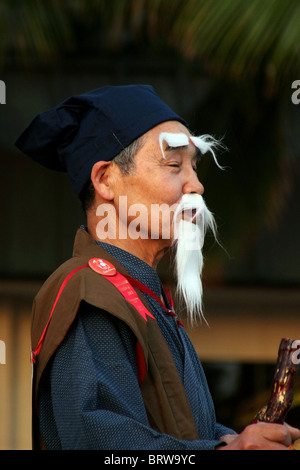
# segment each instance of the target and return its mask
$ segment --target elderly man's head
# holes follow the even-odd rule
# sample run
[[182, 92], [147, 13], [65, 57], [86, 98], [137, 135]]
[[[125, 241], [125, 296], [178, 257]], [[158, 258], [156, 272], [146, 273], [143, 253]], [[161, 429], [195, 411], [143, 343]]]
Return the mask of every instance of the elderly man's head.
[[67, 173], [74, 191], [81, 199], [87, 215], [88, 230], [94, 238], [116, 245], [132, 253], [154, 267], [168, 248], [175, 247], [178, 288], [184, 299], [191, 319], [195, 318], [201, 311], [202, 288], [200, 278], [203, 264], [202, 251], [205, 230], [208, 225], [215, 231], [213, 216], [206, 207], [202, 195], [204, 189], [197, 175], [197, 164], [201, 155], [210, 151], [215, 159], [214, 148], [217, 142], [207, 135], [196, 137], [190, 134], [187, 123], [162, 101], [150, 86], [139, 85], [105, 87], [69, 98], [56, 107], [38, 115], [16, 141], [16, 146], [36, 161], [49, 168]]
[[[114, 243], [115, 238], [120, 245], [128, 250], [134, 245], [133, 252], [153, 266], [170, 247], [174, 247], [178, 294], [184, 299], [191, 322], [202, 312], [202, 294], [201, 275], [203, 264], [202, 250], [205, 232], [208, 226], [215, 232], [214, 218], [206, 206], [202, 196], [204, 189], [197, 175], [197, 166], [203, 151], [212, 151], [216, 142], [208, 137], [193, 137], [184, 125], [176, 121], [167, 121], [156, 126], [110, 162], [96, 162], [92, 170], [93, 203], [89, 205], [88, 213], [91, 214], [91, 226], [97, 224], [96, 234], [98, 239]], [[98, 219], [93, 218], [96, 213]]]

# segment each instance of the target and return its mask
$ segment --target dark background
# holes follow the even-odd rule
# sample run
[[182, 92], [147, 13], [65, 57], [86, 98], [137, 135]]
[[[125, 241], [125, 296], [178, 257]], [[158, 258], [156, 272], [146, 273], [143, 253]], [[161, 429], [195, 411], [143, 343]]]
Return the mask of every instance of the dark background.
[[[42, 281], [62, 262], [71, 255], [74, 233], [85, 220], [79, 204], [65, 176], [40, 167], [19, 153], [12, 144], [18, 135], [36, 114], [57, 104], [69, 96], [102, 86], [135, 83], [150, 83], [165, 101], [188, 120], [193, 131], [200, 134], [208, 133], [222, 139], [228, 150], [220, 153], [217, 158], [227, 169], [221, 172], [207, 156], [199, 168], [199, 177], [205, 188], [205, 198], [218, 223], [220, 240], [225, 250], [208, 240], [206, 244], [206, 263], [204, 281], [207, 286], [254, 286], [298, 289], [300, 282], [299, 238], [300, 234], [300, 141], [299, 136], [300, 106], [292, 103], [292, 81], [299, 79], [300, 4], [291, 0], [258, 1], [224, 0], [148, 1], [144, 0], [78, 1], [67, 2], [29, 0], [25, 2], [2, 1], [0, 9], [0, 79], [6, 83], [6, 104], [0, 104], [0, 198], [1, 232], [0, 278], [2, 282], [23, 280]], [[268, 391], [275, 364], [223, 363], [205, 364], [220, 420], [230, 425], [243, 426], [237, 415], [255, 411], [256, 400]], [[167, 280], [172, 275], [164, 262], [160, 268], [162, 277]]]

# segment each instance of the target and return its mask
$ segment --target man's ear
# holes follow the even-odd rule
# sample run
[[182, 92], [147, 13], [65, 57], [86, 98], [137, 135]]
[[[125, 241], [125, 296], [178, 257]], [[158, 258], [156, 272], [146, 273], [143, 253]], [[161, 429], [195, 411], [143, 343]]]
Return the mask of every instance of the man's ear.
[[95, 190], [101, 198], [110, 201], [114, 198], [114, 193], [112, 185], [111, 170], [111, 162], [103, 161], [99, 161], [94, 164], [91, 173], [91, 180], [94, 186]]

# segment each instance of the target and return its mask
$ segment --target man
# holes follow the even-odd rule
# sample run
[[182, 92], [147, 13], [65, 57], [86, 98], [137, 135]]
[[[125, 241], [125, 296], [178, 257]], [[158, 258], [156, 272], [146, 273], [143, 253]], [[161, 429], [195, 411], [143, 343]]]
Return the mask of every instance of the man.
[[275, 448], [288, 449], [293, 439], [299, 437], [299, 431], [286, 425], [258, 424], [249, 426], [239, 435], [217, 423], [212, 401], [200, 362], [181, 323], [173, 311], [171, 298], [163, 288], [156, 272], [157, 263], [171, 247], [175, 252], [177, 283], [177, 293], [186, 303], [189, 321], [193, 324], [202, 314], [201, 272], [203, 263], [201, 251], [206, 228], [215, 229], [213, 217], [205, 205], [202, 195], [204, 189], [197, 176], [196, 167], [200, 155], [210, 152], [215, 159], [214, 148], [218, 143], [208, 136], [192, 136], [185, 121], [170, 109], [149, 86], [133, 85], [122, 87], [105, 87], [68, 99], [55, 108], [37, 116], [16, 142], [17, 147], [36, 161], [52, 169], [66, 172], [86, 211], [87, 226], [79, 229], [75, 241], [73, 257], [50, 276], [35, 299], [32, 326], [32, 358], [34, 365], [33, 404], [35, 447], [51, 449], [140, 449], [163, 450]]

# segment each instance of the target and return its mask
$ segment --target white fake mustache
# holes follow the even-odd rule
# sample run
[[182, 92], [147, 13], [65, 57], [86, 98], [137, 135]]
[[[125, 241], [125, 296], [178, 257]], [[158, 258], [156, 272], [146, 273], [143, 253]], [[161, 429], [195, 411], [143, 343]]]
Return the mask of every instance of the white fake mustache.
[[179, 239], [182, 230], [179, 228], [182, 221], [187, 222], [192, 222], [190, 229], [190, 233], [197, 232], [199, 238], [191, 236], [191, 242], [190, 249], [192, 250], [203, 247], [205, 235], [208, 229], [210, 229], [216, 240], [217, 236], [217, 228], [213, 214], [207, 207], [205, 202], [202, 196], [195, 193], [191, 193], [183, 196], [174, 213], [173, 223], [174, 225], [174, 236], [173, 245], [176, 244], [176, 240]]

